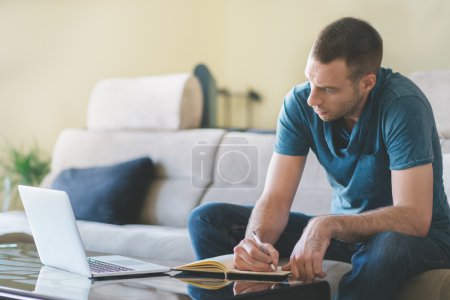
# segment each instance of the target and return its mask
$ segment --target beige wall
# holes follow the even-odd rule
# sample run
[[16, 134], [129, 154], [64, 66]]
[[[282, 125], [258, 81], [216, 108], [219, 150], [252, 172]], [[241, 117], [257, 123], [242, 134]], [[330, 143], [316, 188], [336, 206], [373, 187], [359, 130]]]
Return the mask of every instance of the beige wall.
[[197, 63], [204, 62], [217, 73], [222, 73], [222, 62], [223, 2], [206, 0], [66, 0], [0, 0], [0, 144], [6, 139], [14, 144], [29, 144], [34, 137], [49, 153], [59, 132], [66, 127], [83, 127], [86, 122], [86, 110], [90, 91], [97, 80], [107, 77], [128, 76], [140, 76], [191, 71]]
[[[323, 27], [337, 18], [348, 16], [360, 17], [367, 20], [378, 29], [384, 40], [384, 54], [383, 65], [405, 74], [417, 70], [450, 69], [450, 1], [446, 0], [369, 0], [330, 0], [326, 1], [272, 0], [225, 0], [224, 73], [220, 78], [223, 83], [237, 90], [244, 90], [249, 87], [253, 87], [262, 93], [264, 100], [261, 104], [254, 105], [254, 116], [256, 128], [274, 128], [281, 102], [288, 91], [297, 83], [305, 80], [304, 71], [307, 55], [316, 36]], [[238, 107], [239, 101], [235, 101], [235, 124], [244, 124], [241, 113], [243, 106]]]
[[[0, 137], [16, 144], [30, 144], [33, 137], [49, 152], [58, 134], [64, 127], [80, 127], [85, 125], [88, 96], [95, 82], [101, 78], [119, 76], [138, 76], [190, 71], [199, 62], [205, 62], [211, 69], [219, 84], [239, 93], [252, 86], [264, 96], [263, 103], [254, 105], [255, 126], [261, 128], [274, 128], [280, 104], [287, 91], [295, 84], [304, 80], [303, 70], [310, 46], [318, 32], [324, 25], [337, 18], [350, 15], [364, 18], [373, 24], [384, 37], [385, 47], [384, 65], [406, 74], [415, 70], [450, 69], [449, 51], [450, 43], [450, 5], [447, 0], [377, 0], [304, 1], [296, 0], [81, 0], [76, 1], [50, 0], [0, 0]], [[245, 124], [239, 99], [234, 99], [233, 125], [240, 126]]]

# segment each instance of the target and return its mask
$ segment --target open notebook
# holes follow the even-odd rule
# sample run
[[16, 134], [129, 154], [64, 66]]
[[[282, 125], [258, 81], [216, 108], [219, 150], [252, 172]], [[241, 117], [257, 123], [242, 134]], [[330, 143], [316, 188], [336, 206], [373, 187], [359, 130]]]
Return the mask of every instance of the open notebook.
[[233, 258], [233, 254], [227, 254], [229, 255], [224, 255], [206, 259], [175, 267], [174, 270], [181, 271], [195, 272], [216, 273], [223, 273], [227, 278], [229, 274], [241, 275], [264, 276], [277, 277], [285, 277], [290, 275], [290, 271], [282, 271], [280, 266], [276, 271], [265, 272], [245, 271], [239, 270], [234, 267]]

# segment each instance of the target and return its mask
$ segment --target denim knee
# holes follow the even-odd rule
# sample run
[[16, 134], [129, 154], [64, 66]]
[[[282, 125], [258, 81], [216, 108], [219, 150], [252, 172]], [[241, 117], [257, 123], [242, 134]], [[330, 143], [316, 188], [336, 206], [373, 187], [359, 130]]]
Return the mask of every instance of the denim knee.
[[232, 253], [234, 247], [243, 237], [245, 233], [245, 228], [251, 212], [251, 208], [225, 203], [211, 203], [200, 206], [193, 210], [188, 219], [188, 228], [195, 253], [198, 259]]
[[411, 248], [409, 244], [414, 237], [404, 234], [396, 232], [387, 231], [378, 234], [372, 238], [368, 245], [373, 248], [374, 248], [376, 256], [383, 256], [389, 260], [396, 260], [399, 256], [403, 257]]
[[400, 233], [387, 231], [380, 233], [371, 238], [363, 247], [359, 253], [363, 259], [365, 265], [370, 265], [373, 270], [385, 271], [391, 268], [398, 268], [398, 265], [409, 259], [413, 256], [410, 252], [415, 250], [414, 243], [415, 245], [415, 237]]
[[386, 231], [388, 232], [382, 232], [374, 236], [368, 240], [364, 246], [365, 252], [369, 251], [374, 256], [381, 258], [381, 256], [385, 256], [388, 258], [396, 255], [402, 246], [401, 245], [401, 241], [404, 235], [396, 232]]
[[227, 215], [226, 211], [229, 204], [213, 202], [199, 206], [192, 211], [189, 216], [188, 221], [188, 228], [197, 227], [200, 223], [204, 223], [207, 219], [208, 223], [214, 220], [219, 220], [225, 215]]

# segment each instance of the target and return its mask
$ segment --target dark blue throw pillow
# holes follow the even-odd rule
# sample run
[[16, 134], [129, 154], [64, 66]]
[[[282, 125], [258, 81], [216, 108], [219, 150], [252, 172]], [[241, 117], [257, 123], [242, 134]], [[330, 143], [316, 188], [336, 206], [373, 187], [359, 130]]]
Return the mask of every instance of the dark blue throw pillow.
[[154, 175], [154, 169], [153, 164], [150, 158], [145, 157], [109, 166], [86, 168], [78, 169], [74, 168], [63, 170], [54, 181], [52, 185], [52, 189], [62, 190], [68, 193], [73, 209], [76, 220], [83, 220], [114, 224], [123, 224], [136, 223], [138, 216], [140, 210], [147, 193], [149, 185]]

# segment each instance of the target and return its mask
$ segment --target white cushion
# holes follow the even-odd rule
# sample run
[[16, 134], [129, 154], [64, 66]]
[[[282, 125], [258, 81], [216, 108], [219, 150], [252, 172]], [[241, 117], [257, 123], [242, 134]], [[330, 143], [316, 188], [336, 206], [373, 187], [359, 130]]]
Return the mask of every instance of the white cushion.
[[441, 145], [442, 153], [450, 153], [450, 139], [443, 139], [443, 137], [440, 141]]
[[427, 97], [432, 106], [438, 131], [446, 138], [450, 138], [450, 117], [449, 119], [450, 111], [450, 69], [445, 71], [439, 71], [417, 72], [410, 75], [411, 80], [419, 86]]
[[[168, 226], [146, 225], [115, 225], [95, 222], [83, 221], [77, 221], [78, 228], [81, 236], [84, 247], [88, 251], [142, 257], [163, 260], [177, 261], [186, 263], [195, 260], [187, 228], [177, 228]], [[0, 240], [6, 243], [31, 242], [31, 237], [18, 233], [25, 233], [31, 235], [31, 231], [24, 211], [11, 211], [13, 212], [0, 213]]]
[[130, 78], [119, 78], [100, 80], [92, 92], [88, 109], [87, 122], [88, 129], [99, 130], [117, 130], [126, 129], [149, 130], [174, 130], [200, 127], [203, 105], [203, 99], [201, 86], [197, 78], [190, 74], [175, 74], [162, 76]]
[[450, 205], [450, 153], [447, 153], [443, 154], [443, 174], [444, 186], [445, 192], [447, 196], [447, 200], [449, 203]]

